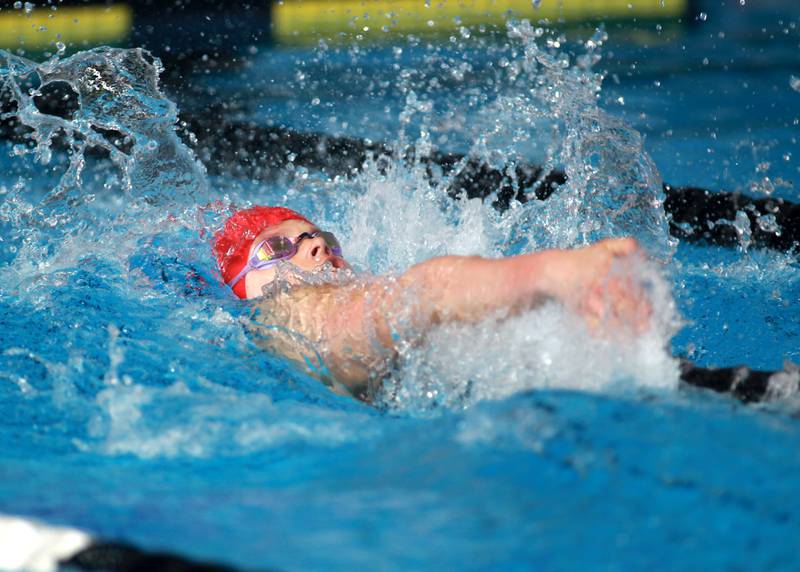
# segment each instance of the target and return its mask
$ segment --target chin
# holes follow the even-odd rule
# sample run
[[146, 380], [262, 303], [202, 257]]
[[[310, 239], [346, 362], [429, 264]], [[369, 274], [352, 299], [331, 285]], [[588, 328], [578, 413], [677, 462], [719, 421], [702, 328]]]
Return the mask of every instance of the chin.
[[326, 261], [316, 266], [312, 269], [307, 272], [316, 273], [334, 271], [334, 273], [337, 269], [330, 261]]

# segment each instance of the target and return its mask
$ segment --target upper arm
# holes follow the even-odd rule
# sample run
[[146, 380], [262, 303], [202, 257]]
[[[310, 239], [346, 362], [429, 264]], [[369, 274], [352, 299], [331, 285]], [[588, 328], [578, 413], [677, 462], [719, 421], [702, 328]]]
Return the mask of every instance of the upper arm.
[[447, 256], [435, 258], [410, 268], [398, 281], [400, 286], [412, 285], [417, 295], [416, 314], [418, 321], [424, 327], [443, 322], [475, 322], [500, 313], [513, 313], [538, 304], [546, 295], [542, 283], [541, 254], [495, 259], [488, 259], [475, 256]]

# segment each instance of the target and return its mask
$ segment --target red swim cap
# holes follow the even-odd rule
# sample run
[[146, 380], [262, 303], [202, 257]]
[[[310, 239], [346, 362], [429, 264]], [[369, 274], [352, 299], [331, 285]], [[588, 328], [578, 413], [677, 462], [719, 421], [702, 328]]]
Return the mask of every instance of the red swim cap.
[[[255, 206], [248, 209], [240, 210], [227, 219], [222, 229], [215, 233], [214, 237], [213, 252], [216, 258], [222, 277], [226, 284], [232, 280], [246, 265], [250, 247], [254, 239], [266, 229], [287, 220], [295, 219], [309, 222], [305, 217], [290, 209], [282, 207]], [[246, 298], [245, 280], [241, 279], [232, 289], [239, 298]]]

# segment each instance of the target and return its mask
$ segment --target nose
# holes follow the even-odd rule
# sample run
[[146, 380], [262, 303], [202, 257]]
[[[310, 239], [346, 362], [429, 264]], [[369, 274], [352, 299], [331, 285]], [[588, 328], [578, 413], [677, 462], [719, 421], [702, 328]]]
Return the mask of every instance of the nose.
[[322, 237], [318, 236], [309, 240], [309, 255], [316, 260], [320, 257], [327, 259], [331, 257], [332, 253], [326, 242]]

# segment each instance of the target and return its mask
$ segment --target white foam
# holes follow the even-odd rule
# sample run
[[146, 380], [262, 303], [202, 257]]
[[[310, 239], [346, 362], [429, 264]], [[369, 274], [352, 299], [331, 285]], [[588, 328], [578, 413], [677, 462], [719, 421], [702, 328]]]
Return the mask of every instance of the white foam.
[[345, 230], [343, 242], [346, 246], [346, 256], [356, 267], [368, 269], [377, 274], [405, 269], [414, 264], [438, 255], [451, 254], [471, 254], [492, 255], [503, 238], [491, 222], [498, 217], [490, 206], [478, 200], [455, 202], [449, 205], [441, 203], [452, 199], [442, 197], [441, 190], [434, 187], [421, 170], [392, 163], [385, 174], [378, 174], [373, 165], [355, 182], [359, 196], [357, 201], [347, 201], [349, 228]]
[[76, 529], [49, 526], [30, 520], [17, 517], [0, 515], [0, 571], [11, 572], [56, 572], [59, 561], [68, 559], [91, 544], [92, 538], [84, 532]]
[[465, 415], [459, 423], [456, 440], [467, 446], [478, 444], [496, 446], [503, 442], [511, 440], [514, 444], [536, 452], [541, 452], [548, 441], [559, 434], [560, 429], [559, 424], [552, 413], [542, 409], [520, 408], [514, 408], [509, 410], [499, 411], [482, 411], [478, 409], [472, 411]]
[[555, 388], [588, 391], [628, 391], [643, 388], [659, 390], [671, 390], [677, 387], [679, 379], [678, 364], [666, 349], [677, 325], [674, 304], [664, 281], [658, 277], [651, 265], [646, 265], [638, 270], [642, 279], [647, 278], [652, 284], [649, 290], [653, 312], [650, 329], [643, 333], [619, 330], [601, 335], [590, 333], [582, 319], [555, 303], [549, 303], [535, 310], [506, 319], [488, 320], [475, 325], [451, 324], [436, 329], [426, 338], [426, 343], [406, 348], [402, 353], [402, 364], [385, 387], [382, 398], [390, 407], [426, 414], [438, 407], [463, 408], [482, 400], [503, 398], [518, 392], [532, 389]]
[[97, 395], [96, 402], [99, 410], [90, 423], [89, 432], [93, 442], [79, 444], [80, 448], [97, 450], [110, 455], [131, 454], [141, 458], [172, 457], [209, 457], [217, 455], [239, 455], [283, 446], [290, 443], [303, 443], [314, 446], [332, 447], [365, 439], [379, 430], [370, 423], [371, 417], [355, 412], [332, 410], [323, 406], [287, 401], [276, 404], [265, 394], [244, 393], [210, 384], [203, 388], [190, 388], [184, 383], [178, 382], [168, 387], [148, 387], [136, 384], [111, 386]]
[[800, 366], [789, 362], [785, 362], [783, 370], [775, 373], [769, 377], [766, 395], [766, 399], [770, 401], [779, 401], [796, 405], [800, 396]]

